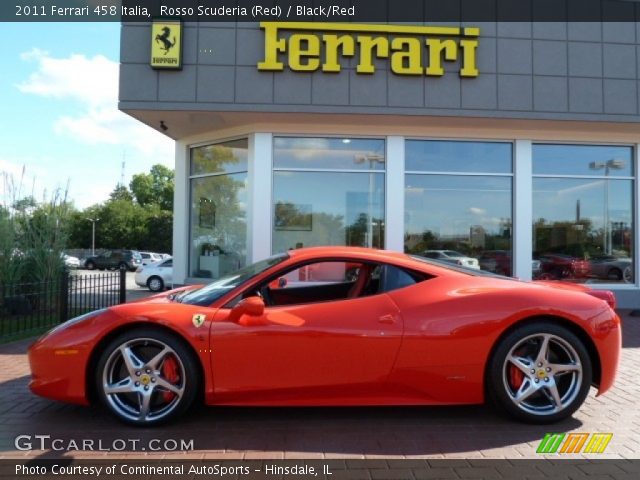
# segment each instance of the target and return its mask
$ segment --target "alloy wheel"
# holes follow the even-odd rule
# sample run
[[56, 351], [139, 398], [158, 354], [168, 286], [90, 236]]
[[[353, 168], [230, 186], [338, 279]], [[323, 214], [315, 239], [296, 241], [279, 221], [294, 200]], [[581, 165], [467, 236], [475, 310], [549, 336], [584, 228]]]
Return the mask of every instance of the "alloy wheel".
[[514, 345], [505, 358], [502, 371], [503, 383], [508, 396], [515, 406], [530, 414], [538, 416], [552, 415], [564, 410], [572, 404], [580, 392], [583, 380], [583, 367], [580, 361], [580, 357], [573, 346], [562, 337], [549, 333], [541, 333], [525, 337]]
[[179, 355], [169, 345], [157, 339], [147, 338], [137, 338], [123, 343], [111, 352], [105, 364], [102, 374], [102, 387], [107, 403], [120, 417], [133, 421], [143, 423], [159, 421], [172, 413], [180, 403], [185, 391], [186, 374], [185, 367]]

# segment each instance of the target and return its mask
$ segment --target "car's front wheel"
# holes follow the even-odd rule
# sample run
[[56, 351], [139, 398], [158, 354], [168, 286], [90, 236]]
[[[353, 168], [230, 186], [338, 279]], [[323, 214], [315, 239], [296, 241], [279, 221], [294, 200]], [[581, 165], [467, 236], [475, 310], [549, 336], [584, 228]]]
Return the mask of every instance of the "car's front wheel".
[[88, 261], [85, 263], [85, 267], [89, 270], [94, 270], [96, 267], [95, 263], [92, 261]]
[[123, 422], [139, 426], [150, 426], [166, 422], [184, 413], [194, 401], [198, 390], [199, 376], [196, 361], [186, 346], [176, 336], [163, 331], [145, 327], [132, 330], [117, 336], [102, 352], [97, 364], [96, 375], [96, 390], [101, 401], [111, 413]]
[[507, 335], [498, 345], [489, 363], [487, 374], [487, 387], [489, 396], [505, 411], [514, 417], [525, 422], [543, 424], [556, 422], [573, 414], [583, 403], [589, 391], [592, 379], [592, 366], [590, 358], [583, 341], [568, 329], [551, 322], [537, 322], [519, 327]]

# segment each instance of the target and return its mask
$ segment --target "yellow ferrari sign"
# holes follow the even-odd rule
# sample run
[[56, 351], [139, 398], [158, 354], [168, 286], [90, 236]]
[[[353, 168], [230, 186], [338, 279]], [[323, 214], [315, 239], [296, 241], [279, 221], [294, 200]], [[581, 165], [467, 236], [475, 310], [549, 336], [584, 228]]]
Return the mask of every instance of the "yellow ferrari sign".
[[156, 20], [152, 22], [151, 37], [151, 53], [150, 64], [153, 69], [182, 69], [182, 23], [178, 20]]

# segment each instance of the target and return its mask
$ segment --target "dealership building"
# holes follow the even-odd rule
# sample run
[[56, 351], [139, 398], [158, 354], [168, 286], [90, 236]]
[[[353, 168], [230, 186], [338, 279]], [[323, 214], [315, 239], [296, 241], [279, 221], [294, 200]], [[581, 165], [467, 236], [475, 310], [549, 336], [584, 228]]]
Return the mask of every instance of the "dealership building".
[[247, 264], [290, 249], [319, 245], [356, 245], [433, 256], [447, 256], [454, 262], [463, 257], [475, 258], [482, 269], [526, 279], [549, 278], [613, 289], [622, 308], [640, 306], [638, 271], [638, 150], [640, 146], [640, 27], [631, 22], [544, 22], [386, 23], [205, 23], [155, 22], [122, 24], [119, 109], [175, 140], [174, 283], [179, 284], [209, 281]]

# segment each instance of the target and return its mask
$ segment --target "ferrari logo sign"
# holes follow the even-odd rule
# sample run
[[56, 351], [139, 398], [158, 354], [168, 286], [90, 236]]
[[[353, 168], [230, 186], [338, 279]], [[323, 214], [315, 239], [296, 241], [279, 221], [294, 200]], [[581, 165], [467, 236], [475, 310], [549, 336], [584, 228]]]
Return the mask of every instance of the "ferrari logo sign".
[[195, 327], [201, 327], [204, 323], [206, 319], [206, 315], [204, 314], [195, 314], [192, 318], [192, 323], [193, 323]]
[[156, 20], [152, 23], [151, 36], [151, 53], [150, 64], [153, 69], [182, 69], [182, 23], [178, 20]]

